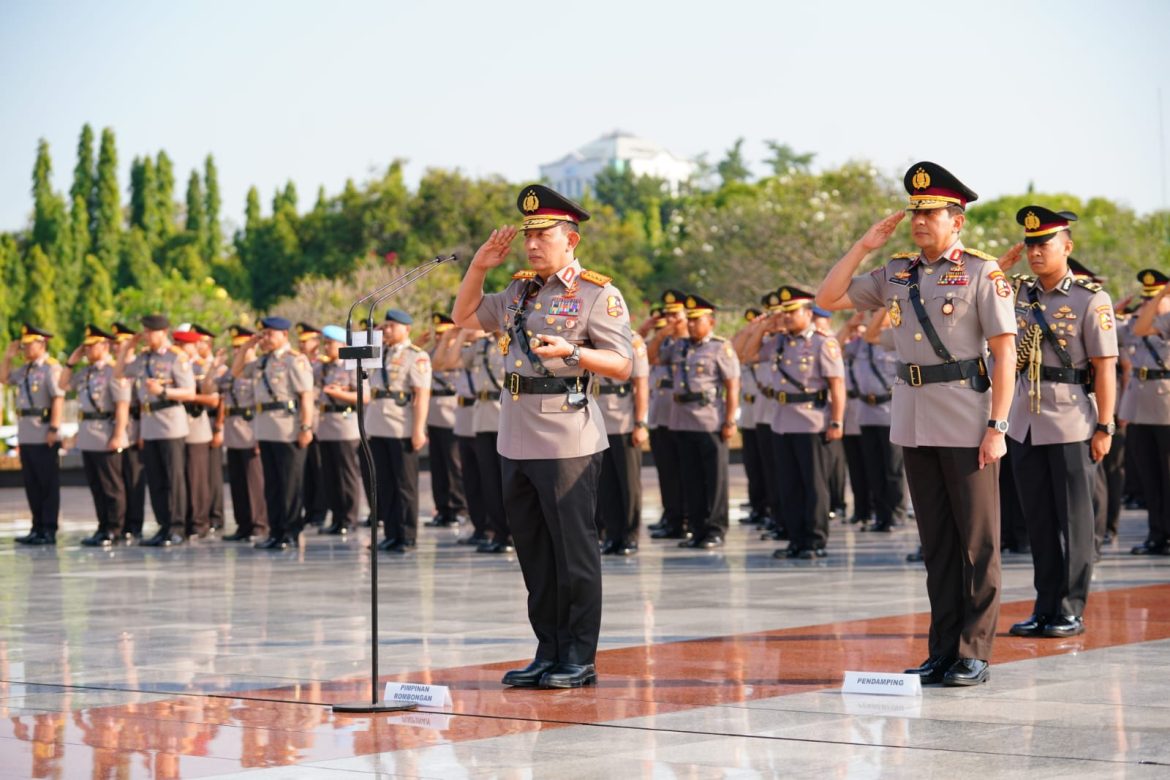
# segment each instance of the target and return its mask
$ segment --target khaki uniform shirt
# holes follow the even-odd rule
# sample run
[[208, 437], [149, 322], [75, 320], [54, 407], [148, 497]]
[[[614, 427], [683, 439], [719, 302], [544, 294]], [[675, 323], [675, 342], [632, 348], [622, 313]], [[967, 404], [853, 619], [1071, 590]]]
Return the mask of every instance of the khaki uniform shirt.
[[741, 362], [741, 396], [739, 425], [740, 429], [754, 429], [759, 420], [758, 412], [763, 406], [763, 400], [758, 381], [760, 373], [759, 363], [747, 363]]
[[104, 363], [76, 369], [70, 379], [70, 389], [77, 394], [80, 410], [84, 414], [100, 413], [110, 415], [105, 419], [79, 419], [77, 446], [82, 451], [106, 452], [115, 427], [114, 420], [115, 407], [118, 402], [130, 402], [130, 383], [126, 381], [119, 382], [113, 378], [114, 363], [110, 360]]
[[406, 340], [398, 344], [383, 347], [383, 368], [370, 371], [370, 385], [372, 394], [379, 391], [404, 392], [409, 394], [404, 403], [392, 398], [372, 398], [365, 410], [365, 423], [370, 436], [405, 439], [410, 438], [413, 428], [414, 416], [413, 393], [417, 390], [431, 385], [431, 366], [429, 354]]
[[[316, 378], [319, 403], [319, 413], [316, 437], [322, 441], [355, 441], [360, 438], [356, 410], [354, 406], [340, 402], [324, 393], [324, 386], [335, 385], [351, 391], [356, 391], [357, 385], [356, 370], [346, 370], [343, 360], [334, 361], [324, 357], [317, 364]], [[363, 386], [363, 392], [368, 393], [367, 389]]]
[[[875, 398], [891, 393], [897, 374], [897, 356], [891, 345], [871, 344], [859, 338], [846, 347], [847, 352], [851, 347], [853, 352], [852, 375], [857, 379], [855, 388], [848, 372], [846, 378], [849, 388], [858, 390], [861, 396], [855, 400], [858, 426], [890, 427], [891, 423], [892, 402], [888, 400], [882, 403], [869, 404], [865, 399], [868, 395]], [[883, 337], [889, 331], [883, 331]]]
[[[919, 283], [924, 307], [941, 340], [957, 361], [988, 356], [987, 339], [1015, 332], [1014, 306], [1011, 286], [995, 260], [968, 252], [958, 241], [933, 263], [927, 263], [920, 254], [898, 255], [877, 270], [853, 279], [847, 293], [860, 310], [888, 309], [899, 362], [936, 366], [944, 361], [935, 354], [920, 325], [909, 299], [909, 272], [913, 264], [919, 266]], [[899, 378], [894, 381], [891, 427], [891, 442], [904, 446], [978, 447], [984, 437], [991, 407], [991, 391], [975, 392], [964, 379], [912, 387]]]
[[[761, 360], [767, 357], [770, 367], [770, 385], [776, 393], [798, 393], [826, 391], [825, 403], [819, 405], [815, 402], [783, 403], [776, 400], [771, 425], [775, 434], [799, 434], [822, 433], [828, 429], [830, 406], [827, 390], [829, 377], [843, 377], [844, 369], [840, 347], [836, 339], [818, 332], [811, 326], [799, 335], [777, 334], [782, 336], [775, 340], [769, 353], [760, 353]], [[781, 368], [801, 384], [803, 388], [783, 376]]]
[[221, 396], [221, 403], [225, 406], [224, 433], [224, 445], [230, 449], [252, 450], [256, 445], [253, 423], [256, 412], [256, 403], [253, 379], [247, 377], [235, 378], [226, 367], [214, 381]]
[[456, 377], [456, 405], [454, 431], [456, 436], [467, 437], [474, 437], [474, 420], [476, 396], [479, 390], [474, 377], [475, 368], [478, 363], [475, 342], [462, 343], [460, 355], [461, 366]]
[[[1090, 358], [1118, 356], [1118, 345], [1112, 303], [1106, 292], [1077, 284], [1071, 271], [1052, 290], [1044, 291], [1039, 281], [1026, 279], [1020, 283], [1016, 296], [1016, 314], [1019, 339], [1024, 338], [1027, 331], [1036, 321], [1029, 297], [1031, 289], [1038, 290], [1042, 313], [1052, 331], [1061, 341], [1075, 369], [1090, 368]], [[1009, 421], [1008, 437], [1022, 443], [1030, 432], [1033, 446], [1087, 441], [1093, 436], [1098, 417], [1095, 399], [1081, 385], [1038, 380], [1036, 389], [1039, 393], [1039, 411], [1033, 411], [1032, 386], [1025, 369], [1018, 374]], [[1062, 362], [1046, 338], [1040, 345], [1043, 366], [1062, 367]]]
[[707, 401], [674, 402], [671, 410], [670, 431], [688, 431], [719, 432], [726, 419], [726, 380], [740, 378], [740, 368], [738, 358], [729, 343], [721, 337], [711, 336], [697, 343], [688, 339], [681, 344], [674, 362], [674, 393], [704, 393]]
[[[435, 393], [450, 393], [456, 390], [459, 373], [458, 369], [443, 371], [433, 371], [427, 421], [429, 427], [454, 429], [458, 403], [458, 395], [439, 395]], [[434, 348], [428, 352], [433, 361]]]
[[[477, 390], [477, 397], [473, 407], [472, 430], [474, 434], [498, 432], [506, 358], [502, 353], [497, 339], [493, 334], [475, 341], [471, 368], [472, 378]], [[492, 394], [499, 394], [495, 399], [491, 398]]]
[[634, 357], [633, 366], [630, 378], [623, 383], [609, 378], [601, 378], [601, 387], [613, 387], [624, 388], [619, 392], [611, 392], [599, 394], [598, 399], [607, 434], [611, 436], [631, 434], [636, 426], [633, 387], [635, 378], [647, 378], [649, 374], [649, 365], [645, 343], [640, 335], [634, 334], [632, 344]]
[[[632, 359], [632, 336], [627, 308], [619, 290], [604, 276], [583, 270], [576, 260], [544, 282], [530, 271], [519, 272], [503, 292], [485, 295], [476, 313], [483, 328], [500, 332], [509, 340], [506, 368], [523, 377], [543, 377], [516, 338], [513, 325], [523, 316], [525, 338], [547, 334], [560, 335], [572, 344], [615, 352], [627, 359]], [[508, 393], [506, 386], [501, 408], [498, 450], [503, 457], [521, 460], [583, 457], [609, 447], [598, 403], [592, 394], [587, 394], [584, 408], [570, 406], [568, 394]], [[589, 380], [581, 366], [567, 367], [561, 358], [542, 361], [544, 366], [553, 376], [573, 380], [580, 379], [583, 392]], [[576, 380], [565, 384], [577, 388]]]
[[18, 420], [18, 441], [20, 445], [33, 444], [45, 444], [49, 425], [49, 411], [54, 398], [64, 396], [64, 391], [59, 388], [59, 381], [62, 368], [56, 360], [43, 355], [39, 360], [31, 364], [24, 364], [10, 371], [8, 384], [16, 388], [17, 409], [22, 410], [43, 410], [43, 414], [31, 416], [20, 416]]
[[657, 362], [650, 367], [649, 380], [649, 390], [650, 394], [648, 414], [648, 425], [651, 429], [668, 426], [673, 404], [673, 375], [672, 352], [677, 340], [667, 336], [660, 344]]
[[132, 379], [141, 402], [140, 437], [144, 440], [161, 440], [186, 439], [190, 429], [187, 411], [181, 403], [162, 409], [151, 408], [153, 404], [163, 401], [162, 396], [149, 394], [146, 389], [146, 380], [153, 378], [162, 382], [165, 388], [187, 389], [195, 387], [195, 380], [190, 360], [185, 352], [177, 346], [167, 346], [156, 352], [148, 349], [125, 367], [125, 376]]
[[244, 371], [244, 377], [253, 380], [253, 389], [258, 407], [271, 403], [283, 404], [283, 408], [266, 410], [258, 409], [253, 421], [253, 430], [258, 441], [292, 443], [296, 441], [300, 431], [301, 417], [298, 411], [301, 393], [313, 391], [314, 386], [312, 368], [309, 360], [304, 354], [286, 346], [280, 350], [266, 354], [247, 364]]
[[[215, 410], [205, 405], [185, 404], [188, 411], [189, 421], [189, 431], [185, 441], [189, 444], [205, 444], [210, 443], [212, 436], [212, 422], [211, 417]], [[212, 361], [197, 358], [190, 361], [198, 392], [203, 392]]]
[[1134, 336], [1131, 329], [1137, 318], [1132, 316], [1122, 332], [1122, 348], [1127, 359], [1132, 365], [1127, 387], [1120, 403], [1117, 416], [1128, 423], [1151, 425], [1170, 425], [1170, 379], [1141, 379], [1133, 373], [1144, 368], [1148, 370], [1162, 370], [1155, 357], [1156, 355], [1163, 365], [1170, 368], [1170, 314], [1163, 314], [1154, 320], [1155, 334], [1143, 338]]

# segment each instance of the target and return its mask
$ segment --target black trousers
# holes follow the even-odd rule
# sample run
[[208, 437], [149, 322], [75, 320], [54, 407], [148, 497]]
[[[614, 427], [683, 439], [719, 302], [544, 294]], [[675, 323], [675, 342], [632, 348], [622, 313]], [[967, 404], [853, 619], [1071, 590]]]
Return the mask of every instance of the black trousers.
[[957, 657], [990, 660], [1000, 606], [1001, 578], [999, 539], [999, 463], [978, 469], [978, 447], [904, 447], [903, 455], [927, 572], [927, 589], [931, 606], [931, 625], [929, 635], [929, 656], [942, 658]]
[[386, 539], [396, 539], [412, 545], [416, 541], [419, 509], [418, 487], [419, 475], [419, 454], [413, 448], [409, 438], [370, 437], [369, 441], [374, 458], [377, 488], [378, 509]]
[[121, 469], [124, 483], [124, 491], [126, 498], [126, 506], [124, 532], [141, 536], [144, 522], [147, 485], [141, 451], [132, 442], [130, 447], [125, 449], [122, 454], [123, 460]]
[[478, 432], [475, 437], [476, 464], [479, 471], [479, 483], [486, 515], [486, 529], [491, 532], [493, 540], [500, 541], [508, 540], [512, 538], [503, 500], [502, 472], [501, 459], [497, 450], [498, 432]]
[[894, 525], [903, 519], [904, 491], [904, 461], [901, 447], [890, 442], [890, 426], [861, 426], [862, 461], [870, 491], [875, 520], [878, 526]]
[[528, 595], [528, 616], [538, 642], [535, 658], [570, 664], [594, 664], [600, 629], [602, 602], [601, 564], [594, 519], [602, 457], [600, 453], [581, 457], [545, 460], [515, 460], [501, 457], [505, 505]]
[[1031, 543], [1017, 485], [1011, 447], [1000, 461], [999, 487], [1000, 491], [1000, 533], [1001, 549], [1010, 549], [1017, 552], [1031, 549]]
[[871, 518], [874, 514], [874, 490], [876, 483], [870, 481], [865, 461], [864, 446], [861, 435], [845, 435], [841, 441], [853, 500], [853, 514], [858, 519]]
[[314, 436], [305, 452], [304, 465], [302, 510], [305, 515], [305, 521], [318, 524], [323, 522], [328, 509], [327, 495], [324, 483], [324, 474], [322, 466], [322, 454], [319, 440]]
[[98, 525], [98, 532], [114, 536], [121, 534], [124, 526], [126, 510], [126, 495], [122, 471], [123, 453], [104, 451], [82, 451], [83, 467], [86, 479], [94, 504]]
[[209, 472], [211, 452], [210, 443], [186, 444], [187, 503], [185, 515], [185, 534], [205, 536], [211, 527], [210, 518], [211, 497]]
[[845, 488], [847, 477], [847, 465], [845, 460], [844, 447], [842, 440], [838, 440], [830, 442], [823, 442], [822, 454], [826, 461], [826, 467], [829, 495], [829, 505], [831, 510], [842, 510], [845, 506]]
[[452, 428], [428, 426], [429, 449], [432, 495], [436, 511], [441, 517], [452, 518], [467, 510], [467, 502], [463, 482], [463, 468], [461, 454]]
[[1127, 428], [1127, 447], [1130, 452], [1142, 494], [1146, 504], [1149, 530], [1147, 539], [1148, 543], [1160, 545], [1170, 541], [1170, 425], [1151, 425], [1130, 423]]
[[456, 436], [462, 466], [463, 480], [469, 516], [476, 536], [486, 537], [489, 527], [487, 504], [482, 485], [481, 468], [477, 454], [476, 437]]
[[150, 497], [151, 506], [161, 533], [165, 535], [179, 534], [183, 533], [187, 506], [186, 461], [186, 444], [183, 438], [145, 440], [142, 455]]
[[781, 507], [780, 487], [776, 475], [774, 439], [776, 435], [772, 430], [770, 424], [758, 424], [756, 428], [756, 441], [761, 462], [766, 476], [765, 481], [765, 487], [769, 509], [769, 513], [777, 529], [784, 529]]
[[688, 523], [696, 538], [716, 535], [725, 536], [729, 526], [728, 448], [718, 432], [670, 431], [681, 455], [683, 494], [688, 513]]
[[246, 449], [227, 449], [228, 476], [237, 532], [250, 536], [266, 536], [269, 530], [262, 463], [259, 453], [253, 448]]
[[1107, 494], [1106, 531], [1116, 536], [1118, 532], [1120, 515], [1124, 491], [1125, 471], [1126, 431], [1119, 428], [1114, 435], [1112, 445], [1103, 462], [1106, 480]]
[[826, 453], [826, 442], [822, 433], [786, 433], [773, 435], [774, 471], [782, 501], [780, 515], [781, 523], [788, 533], [791, 545], [799, 550], [825, 548], [828, 536], [828, 517], [830, 509], [829, 478], [830, 457]]
[[758, 515], [765, 516], [769, 511], [766, 483], [769, 472], [765, 471], [765, 465], [757, 440], [757, 430], [753, 426], [741, 430], [742, 444], [741, 452], [748, 485], [748, 499], [752, 512]]
[[303, 528], [305, 520], [302, 514], [302, 484], [305, 471], [304, 463], [308, 448], [301, 448], [294, 442], [259, 441], [263, 473], [265, 500], [271, 538], [295, 540]]
[[650, 430], [650, 444], [657, 472], [662, 503], [664, 511], [662, 519], [670, 531], [681, 531], [686, 529], [688, 510], [685, 501], [682, 477], [682, 459], [675, 432], [663, 427]]
[[641, 450], [633, 445], [630, 434], [608, 435], [609, 448], [603, 452], [597, 510], [596, 522], [598, 529], [604, 531], [606, 539], [625, 544], [637, 544], [642, 501], [641, 492]]
[[1037, 594], [1034, 610], [1037, 615], [1082, 617], [1090, 586], [1094, 552], [1094, 521], [1092, 498], [1097, 467], [1090, 459], [1088, 442], [1044, 445], [1032, 445], [1030, 434], [1023, 443], [1008, 439], [1018, 492], [1028, 527], [1034, 566], [1034, 584]]
[[332, 514], [332, 524], [352, 529], [356, 527], [359, 517], [362, 489], [361, 470], [359, 464], [360, 440], [344, 441], [323, 441], [319, 443], [321, 454], [323, 478], [328, 509]]
[[58, 449], [45, 444], [21, 444], [20, 449], [20, 463], [23, 482], [32, 518], [32, 532], [55, 535], [57, 531], [60, 505], [60, 487]]
[[211, 499], [209, 509], [210, 526], [215, 529], [223, 529], [225, 519], [224, 496], [225, 491], [224, 474], [224, 448], [220, 446], [210, 448], [209, 469], [209, 487]]

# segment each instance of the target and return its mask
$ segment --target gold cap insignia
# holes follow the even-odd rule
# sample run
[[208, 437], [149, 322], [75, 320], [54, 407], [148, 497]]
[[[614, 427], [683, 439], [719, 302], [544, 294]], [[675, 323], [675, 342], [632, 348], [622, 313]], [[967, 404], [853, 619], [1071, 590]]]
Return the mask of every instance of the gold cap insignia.
[[676, 296], [672, 293], [669, 292], [664, 295], [664, 303], [676, 303], [677, 301]]
[[792, 293], [786, 289], [780, 292], [780, 301], [789, 301], [792, 297]]
[[1035, 230], [1040, 227], [1041, 223], [1040, 219], [1036, 216], [1034, 212], [1029, 211], [1024, 220], [1024, 227], [1028, 230]]
[[534, 191], [529, 190], [524, 199], [522, 205], [524, 212], [534, 212], [539, 208], [540, 204], [539, 200]]
[[1154, 285], [1156, 281], [1153, 273], [1147, 272], [1142, 279], [1142, 283], [1145, 285], [1150, 286]]
[[28, 327], [26, 326], [22, 326], [21, 329], [21, 336], [25, 336], [29, 335], [30, 332]]
[[685, 305], [689, 308], [693, 308], [697, 305], [696, 301], [694, 297], [689, 296], [686, 300]]
[[921, 167], [919, 167], [912, 178], [912, 184], [915, 189], [924, 189], [930, 186], [931, 178], [929, 174]]

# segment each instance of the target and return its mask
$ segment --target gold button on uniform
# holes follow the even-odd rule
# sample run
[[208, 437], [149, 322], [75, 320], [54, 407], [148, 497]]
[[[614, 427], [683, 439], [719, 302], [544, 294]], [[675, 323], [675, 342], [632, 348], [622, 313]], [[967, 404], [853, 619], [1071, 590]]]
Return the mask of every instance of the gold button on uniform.
[[916, 341], [920, 341], [924, 338], [923, 337], [922, 333], [915, 333], [914, 336], [914, 340]]

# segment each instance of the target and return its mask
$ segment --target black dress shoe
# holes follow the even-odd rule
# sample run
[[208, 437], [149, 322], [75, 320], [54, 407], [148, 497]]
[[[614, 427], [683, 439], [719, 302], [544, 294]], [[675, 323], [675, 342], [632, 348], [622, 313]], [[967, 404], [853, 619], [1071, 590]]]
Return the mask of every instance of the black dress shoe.
[[25, 544], [33, 546], [54, 546], [56, 543], [55, 533], [45, 533], [41, 532], [34, 536], [30, 535], [24, 543]]
[[824, 558], [828, 557], [828, 553], [826, 547], [818, 547], [814, 549], [814, 553], [817, 558]]
[[776, 528], [762, 533], [760, 537], [761, 540], [782, 541], [790, 539], [785, 529], [781, 528]]
[[515, 549], [510, 540], [497, 542], [495, 541], [483, 543], [476, 548], [477, 553], [497, 554], [512, 553]]
[[1080, 635], [1086, 631], [1081, 617], [1061, 615], [1051, 619], [1043, 625], [1040, 635], [1053, 638], [1065, 638]]
[[723, 546], [724, 541], [722, 535], [716, 533], [712, 533], [700, 537], [696, 537], [689, 540], [680, 542], [678, 546], [682, 548], [695, 549], [712, 549]]
[[141, 542], [141, 535], [133, 532], [123, 532], [121, 535], [122, 542], [127, 545], [134, 545]]
[[320, 532], [326, 535], [335, 535], [344, 536], [348, 534], [350, 530], [348, 526], [343, 524], [332, 524], [332, 525]]
[[167, 547], [176, 546], [182, 544], [184, 540], [182, 536], [175, 534], [170, 534], [161, 532], [142, 542], [142, 546], [157, 547]]
[[616, 550], [620, 545], [619, 541], [612, 539], [608, 539], [600, 547], [600, 554], [605, 555], [614, 554]]
[[235, 533], [222, 537], [223, 541], [235, 542], [238, 541], [249, 541], [253, 538], [251, 535], [237, 530]]
[[491, 541], [489, 537], [483, 534], [476, 532], [469, 536], [457, 539], [457, 544], [477, 546], [486, 542]]
[[962, 686], [972, 686], [987, 682], [990, 676], [989, 665], [985, 660], [960, 658], [946, 672], [943, 679], [944, 685], [953, 687]]
[[1040, 636], [1043, 628], [1048, 621], [1050, 616], [1034, 614], [1025, 620], [1014, 624], [1009, 631], [1010, 635], [1021, 637], [1029, 637]]
[[918, 562], [923, 562], [924, 560], [923, 553], [920, 547], [916, 552], [906, 555], [906, 561], [911, 563]]
[[815, 551], [812, 549], [806, 548], [799, 551], [798, 558], [802, 560], [810, 560], [814, 559], [815, 555]]
[[533, 660], [526, 668], [508, 671], [501, 680], [502, 684], [517, 687], [535, 688], [540, 687], [542, 677], [557, 666], [555, 661], [539, 659]]
[[273, 550], [282, 550], [287, 549], [288, 545], [283, 538], [270, 537], [269, 538], [254, 545], [254, 549]]
[[44, 544], [47, 542], [42, 541], [44, 535], [38, 531], [34, 530], [23, 536], [17, 537], [13, 540], [21, 544], [34, 546]]
[[937, 684], [943, 681], [947, 671], [955, 664], [956, 659], [950, 658], [930, 657], [918, 667], [904, 670], [904, 674], [915, 675], [919, 676], [922, 684]]
[[114, 537], [109, 534], [103, 532], [99, 532], [81, 540], [81, 545], [89, 547], [111, 547], [114, 543]]
[[597, 677], [594, 665], [557, 664], [553, 669], [545, 673], [541, 679], [540, 683], [542, 687], [551, 688], [575, 688], [596, 684]]
[[638, 552], [638, 545], [631, 543], [624, 543], [616, 549], [615, 549], [613, 554], [617, 556], [622, 556], [626, 557], [634, 555]]
[[1131, 548], [1131, 554], [1136, 555], [1166, 555], [1170, 549], [1170, 543], [1158, 543], [1147, 541], [1142, 544]]
[[688, 540], [692, 538], [691, 532], [668, 529], [661, 529], [650, 533], [651, 539], [669, 539]]
[[381, 551], [386, 551], [398, 543], [398, 538], [386, 538], [377, 544], [377, 549]]
[[415, 547], [415, 543], [412, 541], [400, 540], [396, 539], [394, 540], [387, 540], [392, 542], [387, 545], [384, 543], [379, 545], [379, 550], [395, 554], [404, 554]]

